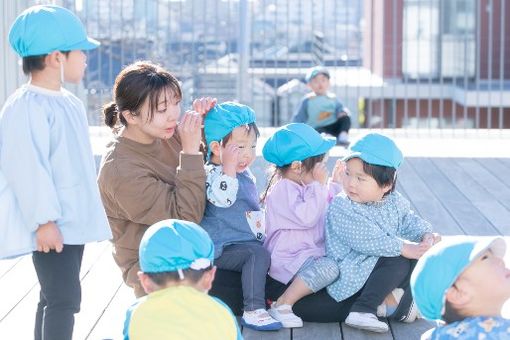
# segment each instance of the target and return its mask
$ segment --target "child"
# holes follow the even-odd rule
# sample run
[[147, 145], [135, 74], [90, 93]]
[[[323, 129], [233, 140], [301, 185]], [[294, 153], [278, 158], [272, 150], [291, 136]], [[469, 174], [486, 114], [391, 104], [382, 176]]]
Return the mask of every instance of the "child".
[[442, 241], [433, 247], [420, 258], [411, 276], [411, 287], [415, 301], [422, 315], [428, 320], [443, 320], [447, 325], [435, 329], [432, 334], [432, 339], [510, 339], [510, 320], [501, 317], [502, 305], [510, 300], [510, 269], [506, 267], [503, 259], [506, 249], [505, 241], [501, 238], [477, 238], [461, 236]]
[[229, 308], [220, 300], [207, 295], [214, 279], [216, 269], [213, 265], [214, 249], [212, 241], [206, 232], [193, 222], [169, 219], [157, 223], [148, 228], [142, 239], [139, 250], [140, 270], [138, 274], [141, 283], [148, 295], [140, 299], [128, 310], [124, 327], [124, 339], [242, 339], [237, 323]]
[[307, 123], [319, 132], [329, 133], [337, 138], [337, 144], [345, 146], [349, 144], [348, 133], [351, 125], [351, 121], [349, 115], [349, 111], [337, 98], [335, 94], [328, 92], [330, 87], [330, 75], [327, 69], [321, 66], [317, 66], [308, 70], [305, 79], [312, 92], [308, 94], [304, 97], [293, 118], [293, 122]]
[[255, 121], [255, 115], [252, 109], [248, 106], [232, 102], [225, 102], [214, 107], [205, 117], [204, 128], [209, 160], [206, 169], [207, 176], [206, 185], [207, 204], [201, 225], [210, 234], [215, 246], [215, 261], [217, 268], [241, 272], [244, 310], [241, 323], [246, 327], [258, 330], [275, 330], [281, 328], [281, 323], [273, 319], [265, 309], [265, 283], [270, 261], [269, 254], [262, 244], [264, 233], [260, 219], [261, 212], [254, 178], [249, 169], [254, 160], [257, 138], [259, 134]]
[[178, 80], [164, 68], [146, 61], [139, 61], [124, 68], [116, 78], [113, 92], [114, 100], [105, 106], [103, 110], [106, 124], [116, 133], [102, 158], [98, 179], [101, 196], [113, 233], [114, 250], [113, 255], [127, 285], [133, 288], [136, 296], [140, 297], [146, 294], [137, 276], [139, 269], [138, 247], [144, 232], [150, 225], [168, 218], [175, 218], [192, 221], [197, 223], [201, 220], [205, 206], [205, 176], [203, 155], [200, 151], [202, 116], [216, 101], [207, 97], [192, 103], [196, 112], [189, 111], [180, 119], [180, 104], [182, 93]]
[[271, 254], [271, 266], [268, 274], [273, 278], [285, 284], [292, 282], [288, 289], [272, 304], [269, 314], [282, 323], [283, 327], [303, 327], [303, 321], [292, 312], [292, 305], [302, 297], [316, 292], [330, 284], [337, 278], [339, 271], [335, 261], [325, 257], [324, 237], [325, 217], [328, 203], [340, 190], [340, 175], [343, 170], [339, 160], [333, 172], [333, 176], [328, 183], [328, 172], [325, 164], [327, 152], [335, 145], [334, 141], [323, 137], [311, 127], [302, 123], [294, 123], [283, 126], [264, 144], [263, 155], [266, 160], [273, 163], [276, 167], [266, 190], [266, 196], [262, 198], [265, 202], [267, 237], [264, 245]]
[[0, 167], [16, 199], [26, 231], [34, 234], [35, 242], [33, 262], [41, 288], [35, 323], [35, 339], [72, 339], [74, 316], [80, 309], [81, 293], [79, 272], [85, 243], [104, 240], [111, 237], [95, 178], [95, 165], [89, 140], [87, 121], [84, 106], [80, 100], [61, 86], [64, 81], [79, 83], [84, 75], [86, 57], [83, 51], [96, 48], [100, 43], [88, 37], [83, 26], [77, 17], [67, 9], [51, 5], [31, 6], [17, 17], [9, 32], [9, 40], [12, 47], [23, 60], [23, 72], [30, 76], [29, 83], [18, 89], [6, 102], [2, 110], [0, 125]]
[[[409, 201], [395, 191], [396, 173], [403, 160], [402, 153], [391, 139], [380, 134], [372, 133], [363, 137], [352, 146], [345, 158], [346, 168], [343, 180], [343, 195], [336, 196], [328, 210], [326, 229], [326, 255], [337, 261], [341, 274], [338, 280], [328, 287], [328, 292], [335, 300], [340, 301], [358, 293], [358, 297], [344, 323], [353, 327], [378, 332], [388, 332], [388, 325], [378, 320], [376, 313], [380, 316], [391, 316], [399, 321], [413, 322], [416, 317], [416, 310], [413, 306], [409, 285], [409, 278], [414, 262], [440, 237], [431, 233], [429, 223], [420, 218], [411, 210]], [[378, 306], [384, 302], [387, 312], [377, 311]], [[399, 301], [399, 308], [395, 307]]]

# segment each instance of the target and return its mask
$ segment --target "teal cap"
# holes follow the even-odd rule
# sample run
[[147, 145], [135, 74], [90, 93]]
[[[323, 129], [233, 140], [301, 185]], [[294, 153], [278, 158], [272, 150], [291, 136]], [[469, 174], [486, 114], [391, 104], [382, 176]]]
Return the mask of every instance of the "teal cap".
[[347, 161], [353, 158], [359, 158], [369, 164], [390, 167], [396, 169], [403, 163], [403, 155], [392, 139], [383, 135], [376, 133], [369, 133], [351, 145], [346, 156], [342, 160]]
[[10, 28], [9, 37], [10, 44], [17, 54], [23, 57], [41, 55], [45, 55], [55, 51], [62, 51], [85, 50], [93, 49], [101, 45], [98, 41], [87, 36], [84, 26], [76, 15], [67, 9], [59, 6], [51, 5], [37, 5], [29, 8], [22, 12], [16, 19]]
[[419, 260], [413, 271], [410, 281], [412, 293], [416, 304], [421, 313], [426, 319], [433, 320], [440, 320], [444, 312], [445, 298], [447, 290], [454, 284], [457, 279], [465, 269], [487, 249], [491, 249], [496, 256], [503, 257], [506, 250], [506, 246], [505, 241], [501, 238], [484, 238], [476, 237], [461, 236], [441, 241], [428, 250]]
[[178, 271], [189, 268], [197, 270], [208, 268], [213, 263], [214, 257], [214, 248], [213, 243], [207, 232], [198, 225], [192, 222], [174, 219], [169, 219], [158, 222], [149, 227], [142, 238], [139, 249], [139, 255], [140, 267], [143, 272], [154, 273]]
[[268, 161], [278, 166], [282, 166], [290, 164], [294, 161], [301, 161], [310, 157], [319, 155], [328, 152], [336, 143], [335, 139], [325, 138], [314, 129], [308, 125], [303, 123], [293, 123], [282, 126], [266, 141], [262, 151], [263, 157]]
[[[252, 108], [248, 106], [234, 102], [226, 102], [216, 105], [206, 114], [204, 122], [204, 132], [207, 145], [209, 147], [210, 143], [214, 141], [220, 141], [237, 127], [253, 123], [255, 122], [255, 114]], [[210, 157], [210, 149], [207, 156]]]
[[307, 70], [307, 72], [305, 76], [305, 80], [307, 84], [308, 83], [314, 78], [318, 75], [321, 74], [325, 75], [328, 78], [330, 78], [330, 74], [328, 70], [325, 67], [321, 66], [316, 66]]

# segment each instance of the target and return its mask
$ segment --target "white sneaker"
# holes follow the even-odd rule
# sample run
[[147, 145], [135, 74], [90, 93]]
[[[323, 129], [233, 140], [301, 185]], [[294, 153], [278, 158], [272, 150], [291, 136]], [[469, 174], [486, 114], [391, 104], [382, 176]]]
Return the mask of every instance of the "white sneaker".
[[280, 305], [276, 307], [276, 303], [273, 302], [268, 312], [272, 317], [278, 321], [280, 321], [284, 328], [294, 328], [303, 327], [303, 323], [302, 319], [294, 314], [290, 305], [286, 304]]
[[278, 330], [282, 328], [282, 323], [278, 321], [271, 317], [265, 309], [259, 309], [252, 311], [244, 311], [241, 321], [241, 324], [245, 327], [250, 328], [256, 330], [263, 331]]
[[374, 332], [381, 333], [388, 332], [389, 328], [387, 324], [378, 320], [377, 316], [371, 313], [350, 312], [345, 321], [345, 324], [355, 328], [366, 330]]

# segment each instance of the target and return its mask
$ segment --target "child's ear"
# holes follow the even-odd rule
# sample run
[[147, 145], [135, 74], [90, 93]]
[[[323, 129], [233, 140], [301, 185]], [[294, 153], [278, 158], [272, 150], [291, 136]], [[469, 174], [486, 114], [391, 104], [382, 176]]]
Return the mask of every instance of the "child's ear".
[[448, 289], [446, 293], [446, 301], [447, 301], [453, 306], [457, 309], [461, 309], [471, 300], [470, 295], [466, 289], [459, 285], [454, 285]]
[[219, 156], [220, 154], [221, 145], [220, 144], [218, 141], [214, 141], [209, 144], [209, 148], [214, 155]]
[[201, 279], [200, 280], [200, 285], [203, 290], [207, 293], [212, 287], [213, 282], [215, 277], [216, 269], [216, 268], [214, 265], [209, 271], [205, 272]]
[[297, 172], [301, 172], [302, 165], [301, 161], [293, 161], [291, 164], [290, 169], [293, 171]]
[[156, 290], [155, 284], [154, 283], [150, 278], [150, 277], [141, 271], [138, 271], [137, 275], [142, 286], [147, 294], [148, 294]]
[[46, 56], [44, 60], [46, 66], [53, 68], [60, 68], [60, 60], [62, 57], [62, 53], [58, 51], [54, 51]]

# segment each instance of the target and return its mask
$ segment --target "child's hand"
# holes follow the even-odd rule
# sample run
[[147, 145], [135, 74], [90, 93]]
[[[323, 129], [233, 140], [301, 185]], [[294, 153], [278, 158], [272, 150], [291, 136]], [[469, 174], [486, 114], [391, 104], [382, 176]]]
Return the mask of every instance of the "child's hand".
[[223, 172], [227, 175], [231, 177], [236, 177], [236, 170], [238, 159], [239, 151], [239, 147], [234, 144], [228, 144], [226, 147], [222, 148], [221, 157], [223, 168]]
[[403, 246], [401, 250], [401, 255], [406, 258], [411, 259], [419, 259], [431, 246], [422, 242], [421, 243], [407, 242], [408, 241], [404, 242]]
[[217, 98], [205, 97], [201, 97], [203, 98], [195, 99], [193, 102], [192, 106], [194, 111], [198, 113], [203, 116], [204, 115], [215, 106], [217, 102]]
[[183, 153], [190, 154], [198, 154], [202, 136], [201, 128], [203, 119], [201, 114], [197, 112], [188, 110], [180, 122], [178, 128], [178, 133], [181, 138], [182, 148]]
[[339, 160], [336, 161], [332, 174], [332, 182], [339, 183], [337, 184], [342, 184], [343, 176], [345, 173], [345, 167], [346, 169], [345, 163], [339, 159]]
[[441, 241], [441, 236], [437, 233], [425, 233], [422, 238], [421, 244], [422, 243], [426, 244], [430, 246], [431, 246]]
[[328, 177], [328, 170], [324, 162], [318, 162], [320, 163], [316, 163], [312, 171], [312, 176], [314, 180], [324, 185], [326, 184]]
[[49, 222], [39, 226], [36, 232], [36, 241], [37, 251], [41, 251], [47, 253], [54, 248], [58, 254], [63, 250], [63, 238], [61, 233], [57, 225], [53, 222]]

